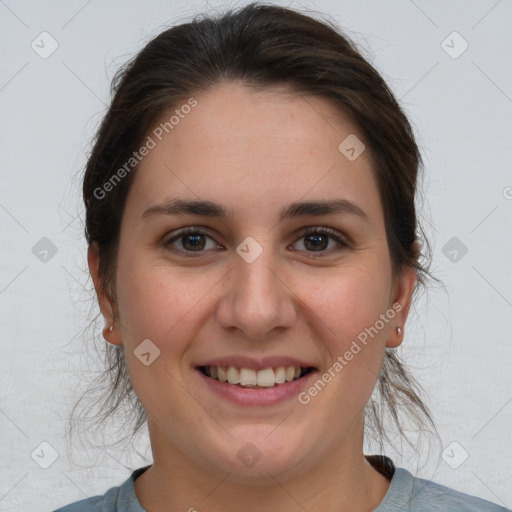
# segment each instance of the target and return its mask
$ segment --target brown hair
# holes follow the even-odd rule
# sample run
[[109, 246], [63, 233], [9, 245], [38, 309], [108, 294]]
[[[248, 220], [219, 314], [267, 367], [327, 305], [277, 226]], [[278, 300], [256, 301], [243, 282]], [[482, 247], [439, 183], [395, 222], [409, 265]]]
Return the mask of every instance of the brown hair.
[[[330, 99], [359, 126], [371, 158], [383, 206], [387, 237], [394, 276], [406, 266], [415, 268], [419, 283], [423, 285], [429, 271], [421, 262], [426, 240], [418, 223], [415, 208], [416, 185], [421, 159], [411, 126], [391, 91], [377, 71], [363, 57], [352, 42], [329, 21], [321, 21], [284, 7], [253, 3], [240, 9], [209, 17], [202, 16], [164, 31], [148, 43], [135, 57], [116, 73], [111, 88], [113, 99], [96, 135], [83, 180], [83, 198], [86, 209], [85, 234], [88, 244], [97, 244], [100, 258], [100, 275], [114, 305], [117, 250], [123, 209], [137, 166], [105, 194], [104, 186], [142, 144], [149, 131], [165, 111], [176, 106], [186, 98], [223, 80], [236, 80], [254, 88], [288, 85], [299, 94], [310, 94]], [[414, 422], [420, 431], [434, 426], [428, 410], [419, 397], [418, 386], [400, 361], [394, 349], [386, 349], [384, 362], [377, 386], [367, 408], [366, 429], [388, 440], [385, 420], [388, 413], [402, 435], [402, 411]], [[129, 419], [134, 420], [133, 436], [145, 423], [148, 416], [133, 392], [124, 359], [123, 347], [106, 344], [106, 369], [100, 378], [102, 385], [98, 388], [103, 419], [115, 412], [123, 402], [130, 405]], [[112, 389], [105, 395], [105, 380]]]

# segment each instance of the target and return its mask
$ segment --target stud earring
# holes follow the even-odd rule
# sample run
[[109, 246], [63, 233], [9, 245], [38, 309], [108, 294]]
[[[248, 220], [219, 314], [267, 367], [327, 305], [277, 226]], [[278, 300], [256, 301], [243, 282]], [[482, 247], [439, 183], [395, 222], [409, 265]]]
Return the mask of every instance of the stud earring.
[[398, 326], [397, 328], [396, 326], [396, 331], [398, 336], [401, 336], [402, 334], [402, 328]]
[[109, 327], [105, 326], [103, 330], [103, 336], [106, 341], [109, 341], [107, 335], [113, 331], [113, 325], [112, 325]]

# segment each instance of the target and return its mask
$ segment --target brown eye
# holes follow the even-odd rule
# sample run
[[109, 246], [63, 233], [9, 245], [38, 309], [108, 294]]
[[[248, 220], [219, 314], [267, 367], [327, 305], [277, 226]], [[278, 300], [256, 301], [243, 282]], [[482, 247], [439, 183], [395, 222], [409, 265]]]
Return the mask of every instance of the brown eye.
[[306, 252], [329, 253], [334, 252], [331, 250], [326, 250], [329, 246], [330, 240], [333, 240], [338, 249], [334, 248], [334, 251], [343, 249], [349, 247], [349, 243], [342, 235], [335, 231], [328, 228], [323, 228], [315, 227], [313, 228], [309, 228], [301, 235], [301, 239], [304, 239], [304, 247], [306, 248]]
[[[187, 257], [193, 257], [202, 256], [202, 254], [205, 250], [207, 245], [207, 239], [213, 240], [211, 237], [202, 231], [195, 228], [189, 228], [184, 230], [183, 230], [164, 243], [165, 247], [174, 252], [181, 253]], [[213, 248], [218, 247], [218, 244], [213, 243]], [[175, 247], [175, 242], [178, 242]]]
[[204, 239], [204, 235], [200, 234], [187, 234], [180, 236], [181, 240], [182, 246], [185, 250], [192, 250], [194, 251], [203, 249], [205, 245]]
[[[218, 248], [222, 248], [206, 233], [196, 228], [188, 228], [181, 231], [164, 243], [166, 248], [176, 253], [180, 253], [186, 257], [200, 257], [208, 250], [208, 239], [212, 241], [212, 245], [209, 249]], [[349, 242], [338, 232], [327, 228], [314, 227], [307, 229], [299, 238], [304, 240], [303, 245], [305, 251], [309, 253], [317, 253], [320, 257], [325, 253], [330, 254], [336, 251], [342, 250], [350, 246]], [[335, 242], [333, 247], [329, 248], [330, 242]]]

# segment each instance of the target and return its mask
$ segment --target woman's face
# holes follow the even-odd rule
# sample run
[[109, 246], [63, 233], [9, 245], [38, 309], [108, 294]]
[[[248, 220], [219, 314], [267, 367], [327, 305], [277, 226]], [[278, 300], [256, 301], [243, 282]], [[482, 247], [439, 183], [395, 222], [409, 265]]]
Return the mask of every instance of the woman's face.
[[[395, 327], [404, 325], [415, 279], [412, 269], [393, 281], [382, 208], [367, 152], [362, 151], [360, 131], [326, 99], [299, 96], [278, 88], [256, 91], [237, 83], [225, 82], [195, 96], [196, 106], [180, 110], [179, 122], [167, 125], [168, 134], [157, 126], [168, 121], [174, 111], [165, 114], [150, 135], [155, 143], [140, 163], [126, 203], [121, 226], [116, 285], [118, 318], [108, 341], [124, 344], [126, 360], [135, 392], [147, 412], [155, 459], [166, 451], [177, 454], [199, 467], [244, 478], [308, 471], [316, 463], [361, 453], [363, 411], [377, 381], [386, 347], [400, 344]], [[262, 386], [245, 388], [208, 377], [200, 368], [206, 366], [244, 368], [227, 372], [234, 382], [237, 376]], [[296, 381], [275, 384], [294, 366], [314, 369]], [[176, 213], [176, 202], [209, 202], [194, 212]], [[308, 204], [336, 201], [340, 207], [331, 212]], [[102, 302], [104, 317], [111, 319], [111, 310]]]

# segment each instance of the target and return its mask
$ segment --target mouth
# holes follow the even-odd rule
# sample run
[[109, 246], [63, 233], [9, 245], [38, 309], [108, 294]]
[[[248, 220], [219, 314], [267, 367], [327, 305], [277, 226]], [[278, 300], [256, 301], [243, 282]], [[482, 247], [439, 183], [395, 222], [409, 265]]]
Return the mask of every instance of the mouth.
[[240, 388], [251, 389], [262, 389], [276, 388], [291, 382], [300, 380], [317, 369], [313, 367], [291, 366], [268, 367], [260, 370], [256, 370], [251, 368], [240, 368], [232, 366], [199, 366], [195, 368], [210, 379]]

